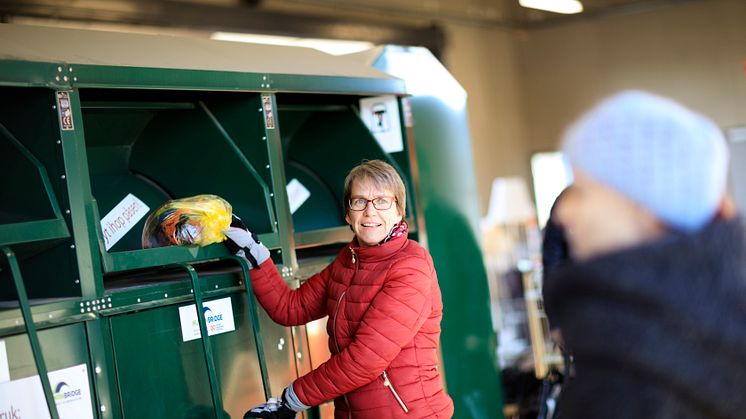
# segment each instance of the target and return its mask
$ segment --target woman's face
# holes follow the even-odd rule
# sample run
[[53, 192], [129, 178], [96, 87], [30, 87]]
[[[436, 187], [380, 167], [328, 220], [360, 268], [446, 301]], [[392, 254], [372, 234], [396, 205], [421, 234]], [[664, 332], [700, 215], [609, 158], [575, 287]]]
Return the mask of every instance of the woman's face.
[[[348, 208], [346, 214], [345, 219], [352, 229], [356, 236], [359, 244], [364, 247], [375, 246], [385, 238], [394, 226], [402, 219], [398, 206], [395, 201], [390, 208], [385, 210], [379, 210], [374, 207], [372, 202], [368, 202], [364, 210], [358, 211], [354, 211]], [[360, 198], [370, 200], [384, 196], [393, 198], [394, 194], [391, 190], [385, 189], [379, 189], [371, 182], [367, 178], [362, 180], [353, 182], [351, 189], [351, 199]]]

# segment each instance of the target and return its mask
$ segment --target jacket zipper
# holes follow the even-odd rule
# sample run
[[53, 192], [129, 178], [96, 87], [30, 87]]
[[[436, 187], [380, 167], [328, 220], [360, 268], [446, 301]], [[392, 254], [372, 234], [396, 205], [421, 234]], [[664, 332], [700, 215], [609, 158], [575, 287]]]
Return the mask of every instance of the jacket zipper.
[[383, 383], [385, 387], [388, 387], [405, 413], [408, 413], [408, 409], [406, 405], [401, 398], [390, 381], [388, 377], [387, 372], [384, 370], [382, 374], [383, 379]]
[[[336, 306], [334, 314], [333, 323], [334, 342], [338, 353], [342, 352], [341, 351], [337, 339], [337, 329], [336, 324], [339, 308], [340, 310], [341, 303], [347, 291], [346, 289], [341, 295], [338, 300]], [[351, 419], [352, 418], [351, 407], [347, 398], [346, 393], [343, 397], [348, 409], [348, 418]], [[355, 275], [357, 272], [356, 256], [353, 248], [350, 248], [352, 262], [355, 266]]]

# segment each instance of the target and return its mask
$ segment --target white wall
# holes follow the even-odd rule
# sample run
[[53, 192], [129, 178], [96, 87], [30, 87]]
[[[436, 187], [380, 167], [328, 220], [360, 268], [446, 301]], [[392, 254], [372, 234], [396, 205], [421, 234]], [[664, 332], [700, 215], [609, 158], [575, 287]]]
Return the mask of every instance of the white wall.
[[530, 150], [537, 151], [555, 148], [564, 126], [600, 98], [622, 89], [635, 88], [647, 90], [670, 97], [710, 116], [723, 128], [746, 124], [746, 75], [743, 68], [746, 55], [746, 0], [711, 0], [690, 3], [645, 13], [605, 18], [532, 31], [516, 41], [521, 53], [520, 64], [525, 77], [523, 88]]
[[496, 177], [515, 175], [529, 177], [529, 145], [524, 118], [523, 92], [520, 70], [518, 50], [512, 33], [503, 29], [447, 24], [444, 64], [468, 92], [468, 110], [477, 185], [482, 214], [486, 213], [492, 180]]

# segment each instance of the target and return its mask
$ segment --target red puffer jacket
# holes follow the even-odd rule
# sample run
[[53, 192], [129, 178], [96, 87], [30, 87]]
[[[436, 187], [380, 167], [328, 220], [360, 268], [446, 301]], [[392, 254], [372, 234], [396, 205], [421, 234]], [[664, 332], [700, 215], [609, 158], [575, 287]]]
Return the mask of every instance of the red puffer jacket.
[[293, 291], [284, 282], [271, 260], [264, 262], [259, 270], [251, 270], [253, 288], [260, 303], [275, 322], [288, 326], [303, 324], [328, 315], [327, 329], [332, 358], [293, 383], [294, 389], [301, 402], [312, 406], [335, 399], [335, 418], [450, 418], [453, 414], [453, 402], [444, 390], [438, 368], [437, 352], [443, 308], [440, 290], [431, 257], [419, 244], [403, 236], [374, 247], [358, 247], [354, 240], [343, 249], [331, 264]]

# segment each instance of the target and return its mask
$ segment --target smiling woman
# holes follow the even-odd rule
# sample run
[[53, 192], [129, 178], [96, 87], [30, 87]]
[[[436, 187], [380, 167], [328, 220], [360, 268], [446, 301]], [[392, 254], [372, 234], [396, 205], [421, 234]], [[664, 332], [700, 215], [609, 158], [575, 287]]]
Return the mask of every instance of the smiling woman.
[[347, 205], [345, 219], [352, 229], [360, 246], [367, 247], [381, 244], [393, 230], [395, 226], [401, 228], [406, 206], [406, 196], [404, 184], [394, 169], [386, 163], [379, 160], [373, 160], [362, 164], [353, 169], [345, 180], [345, 204]]
[[248, 411], [245, 417], [292, 418], [301, 410], [334, 399], [336, 418], [450, 418], [453, 414], [453, 402], [444, 390], [438, 368], [438, 346], [443, 307], [439, 285], [430, 254], [416, 242], [407, 238], [407, 225], [403, 218], [406, 208], [406, 191], [401, 178], [392, 166], [380, 160], [365, 161], [351, 170], [346, 179], [344, 192], [345, 218], [356, 237], [343, 248], [332, 263], [292, 291], [281, 277], [263, 245], [254, 239], [249, 231], [233, 228], [226, 235], [243, 249], [238, 253], [252, 256], [257, 266], [251, 270], [251, 281], [257, 299], [274, 321], [287, 326], [300, 325], [329, 315], [327, 330], [330, 337], [331, 359], [287, 386], [279, 399], [273, 399]]

